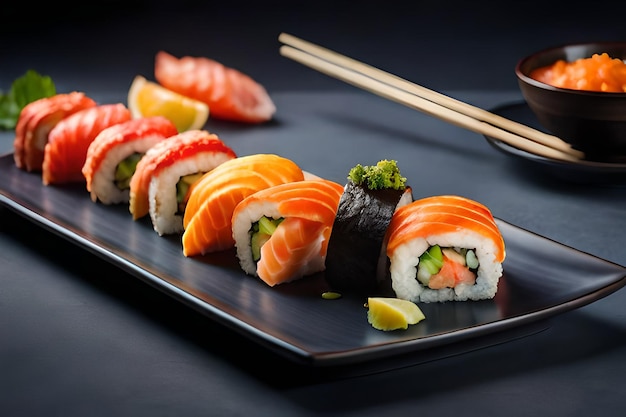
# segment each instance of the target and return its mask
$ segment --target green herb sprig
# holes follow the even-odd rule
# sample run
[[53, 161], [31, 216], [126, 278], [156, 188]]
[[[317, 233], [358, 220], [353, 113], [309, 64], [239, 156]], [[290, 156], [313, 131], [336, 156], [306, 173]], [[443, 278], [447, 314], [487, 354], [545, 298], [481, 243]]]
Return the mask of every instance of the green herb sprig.
[[14, 80], [9, 91], [6, 94], [0, 91], [0, 129], [5, 130], [14, 129], [16, 125], [21, 111], [26, 105], [41, 98], [50, 97], [56, 94], [56, 88], [54, 83], [50, 77], [41, 75], [35, 70], [28, 70], [24, 75]]

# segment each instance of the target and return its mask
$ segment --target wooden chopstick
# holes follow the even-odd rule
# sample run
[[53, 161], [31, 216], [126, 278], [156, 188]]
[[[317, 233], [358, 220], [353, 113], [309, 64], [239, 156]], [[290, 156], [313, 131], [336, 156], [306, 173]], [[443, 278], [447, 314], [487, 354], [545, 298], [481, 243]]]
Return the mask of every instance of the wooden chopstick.
[[280, 47], [280, 53], [284, 56], [333, 77], [383, 97], [439, 118], [450, 123], [499, 140], [517, 148], [539, 155], [550, 158], [569, 161], [576, 161], [584, 158], [584, 154], [559, 138], [545, 133], [426, 88], [374, 67], [288, 34], [281, 33], [278, 40], [286, 45]]

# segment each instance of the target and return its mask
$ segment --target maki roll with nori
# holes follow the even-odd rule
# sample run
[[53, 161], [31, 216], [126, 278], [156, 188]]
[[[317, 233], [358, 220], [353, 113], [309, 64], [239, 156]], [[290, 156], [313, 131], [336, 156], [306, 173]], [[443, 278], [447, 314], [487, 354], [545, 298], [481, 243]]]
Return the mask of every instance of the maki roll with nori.
[[325, 278], [331, 289], [342, 292], [369, 295], [383, 291], [383, 283], [388, 280], [386, 250], [387, 230], [394, 213], [398, 208], [413, 201], [412, 190], [406, 183], [406, 178], [402, 177], [395, 160], [382, 160], [373, 166], [358, 165], [351, 169], [340, 200], [327, 249]]

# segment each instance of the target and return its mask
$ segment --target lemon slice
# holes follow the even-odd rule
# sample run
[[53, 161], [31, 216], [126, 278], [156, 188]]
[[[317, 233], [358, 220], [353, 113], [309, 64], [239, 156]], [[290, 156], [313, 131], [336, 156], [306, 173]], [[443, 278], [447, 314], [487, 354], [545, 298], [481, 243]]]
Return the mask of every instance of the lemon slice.
[[149, 81], [145, 77], [137, 75], [134, 79], [129, 89], [127, 100], [129, 110], [134, 118], [156, 116], [162, 116], [170, 120], [175, 125], [179, 132], [203, 128], [209, 116], [209, 109], [208, 105], [202, 102], [182, 95], [166, 88], [155, 82]]
[[396, 298], [378, 297], [370, 297], [368, 300], [368, 322], [375, 328], [379, 330], [388, 331], [399, 329], [407, 329], [409, 325], [415, 324], [425, 319], [425, 315], [416, 304], [410, 301]]

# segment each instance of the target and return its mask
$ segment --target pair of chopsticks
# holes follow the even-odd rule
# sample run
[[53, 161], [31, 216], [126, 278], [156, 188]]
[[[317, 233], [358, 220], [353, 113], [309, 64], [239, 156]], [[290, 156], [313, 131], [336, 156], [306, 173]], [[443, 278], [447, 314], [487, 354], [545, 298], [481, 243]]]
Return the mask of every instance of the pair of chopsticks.
[[434, 91], [379, 69], [286, 33], [281, 33], [278, 40], [286, 45], [280, 46], [280, 54], [316, 70], [375, 94], [439, 118], [450, 123], [501, 141], [519, 149], [548, 158], [569, 161], [577, 161], [584, 158], [584, 154], [572, 148], [570, 144], [557, 137], [553, 136]]

